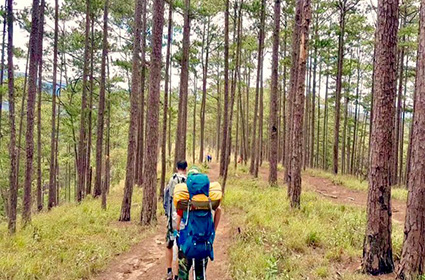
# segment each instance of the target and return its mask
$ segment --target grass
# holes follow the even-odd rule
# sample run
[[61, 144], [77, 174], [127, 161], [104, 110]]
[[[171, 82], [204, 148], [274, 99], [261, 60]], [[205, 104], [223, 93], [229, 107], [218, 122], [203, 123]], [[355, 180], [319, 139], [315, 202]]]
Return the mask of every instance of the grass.
[[[231, 272], [234, 279], [369, 279], [364, 275], [353, 272], [360, 264], [366, 219], [364, 210], [354, 206], [338, 205], [326, 200], [311, 192], [302, 192], [301, 209], [295, 210], [290, 208], [286, 195], [286, 190], [279, 187], [268, 187], [268, 183], [255, 180], [238, 180], [231, 178], [228, 184], [225, 202], [226, 212], [232, 222], [232, 226], [239, 230], [240, 234], [234, 237], [234, 242], [229, 251], [231, 266]], [[394, 225], [393, 252], [400, 252], [402, 244], [402, 228], [398, 225]]]
[[[350, 175], [335, 175], [326, 171], [318, 169], [309, 169], [304, 172], [312, 176], [323, 178], [331, 180], [335, 185], [341, 185], [350, 189], [364, 191], [368, 191], [368, 181], [366, 180], [361, 181], [357, 177]], [[392, 187], [392, 198], [402, 201], [406, 201], [408, 192], [406, 188], [400, 187]]]
[[[149, 230], [144, 230], [135, 223], [121, 224], [117, 222], [119, 215], [123, 192], [121, 187], [114, 188], [108, 198], [108, 207], [106, 211], [101, 210], [100, 201], [89, 198], [79, 205], [73, 204], [68, 204], [55, 208], [51, 211], [33, 216], [33, 223], [25, 228], [18, 228], [17, 234], [13, 236], [7, 235], [7, 227], [4, 223], [0, 225], [0, 279], [23, 279], [27, 280], [34, 279], [87, 279], [107, 265], [109, 260], [118, 254], [127, 250], [142, 238]], [[132, 210], [133, 221], [138, 221], [140, 213], [141, 189], [136, 189], [133, 198], [134, 206]]]

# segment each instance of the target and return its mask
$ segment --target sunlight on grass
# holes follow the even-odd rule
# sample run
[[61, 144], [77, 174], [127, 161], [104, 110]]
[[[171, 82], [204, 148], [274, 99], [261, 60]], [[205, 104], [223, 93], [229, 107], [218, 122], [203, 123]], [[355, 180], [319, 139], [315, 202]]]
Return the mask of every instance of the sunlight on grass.
[[114, 189], [108, 197], [108, 207], [106, 211], [101, 210], [100, 200], [88, 198], [80, 205], [68, 204], [55, 208], [52, 211], [35, 215], [31, 226], [24, 229], [20, 228], [15, 236], [11, 237], [7, 234], [7, 227], [4, 223], [0, 225], [0, 270], [1, 279], [86, 279], [106, 266], [109, 260], [118, 254], [127, 250], [142, 238], [148, 231], [143, 231], [137, 224], [140, 214], [141, 190], [136, 187], [133, 199], [132, 219], [136, 222], [122, 224], [117, 222], [120, 211], [123, 190], [121, 186]]
[[[323, 178], [331, 180], [333, 184], [337, 185], [341, 185], [350, 189], [356, 190], [367, 191], [368, 189], [368, 180], [360, 180], [356, 177], [351, 175], [335, 175], [329, 172], [323, 170], [317, 169], [309, 169], [304, 172], [311, 176]], [[407, 193], [408, 193], [406, 189], [402, 187], [397, 186], [392, 188], [392, 198], [403, 201], [407, 201]]]
[[[286, 197], [286, 188], [269, 188], [266, 182], [259, 182], [255, 180], [239, 180], [231, 179], [228, 185], [225, 208], [232, 221], [232, 226], [239, 230], [240, 234], [236, 236], [230, 251], [231, 271], [234, 279], [336, 279], [368, 279], [368, 277], [353, 272], [360, 262], [366, 219], [364, 210], [353, 206], [337, 205], [310, 192], [304, 192], [302, 196], [302, 206], [300, 210], [291, 209]], [[394, 252], [400, 252], [402, 239], [402, 228], [398, 225], [394, 225]]]

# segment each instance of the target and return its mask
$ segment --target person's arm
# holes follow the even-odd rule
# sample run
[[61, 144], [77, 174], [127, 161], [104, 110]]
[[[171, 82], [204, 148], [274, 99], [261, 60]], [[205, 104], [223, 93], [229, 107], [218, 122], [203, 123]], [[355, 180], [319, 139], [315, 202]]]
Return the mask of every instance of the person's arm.
[[182, 218], [183, 213], [182, 213], [183, 211], [182, 210], [178, 210], [177, 212], [176, 225], [176, 230], [179, 231], [180, 231], [180, 226]]
[[215, 210], [214, 219], [214, 225], [216, 231], [217, 229], [221, 218], [222, 212], [222, 211], [221, 207], [219, 207]]

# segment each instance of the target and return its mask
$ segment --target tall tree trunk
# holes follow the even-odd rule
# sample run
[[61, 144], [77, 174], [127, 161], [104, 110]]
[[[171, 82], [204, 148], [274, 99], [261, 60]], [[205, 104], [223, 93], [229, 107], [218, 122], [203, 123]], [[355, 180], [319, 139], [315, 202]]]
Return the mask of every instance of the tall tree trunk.
[[[227, 140], [226, 154], [226, 158], [225, 171], [222, 184], [223, 190], [225, 190], [228, 173], [228, 167], [230, 163], [230, 158], [232, 147], [232, 128], [234, 112], [234, 106], [236, 94], [236, 87], [237, 79], [239, 75], [240, 71], [241, 45], [242, 29], [242, 10], [243, 0], [242, 0], [238, 9], [238, 5], [239, 4], [235, 3], [235, 19], [234, 38], [234, 42], [236, 39], [236, 50], [235, 61], [236, 59], [235, 67], [235, 71], [233, 72], [231, 89], [230, 104], [229, 112]], [[234, 153], [237, 153], [236, 149]], [[238, 10], [238, 15], [236, 14]], [[237, 24], [237, 29], [235, 28]]]
[[218, 65], [217, 72], [217, 119], [216, 130], [217, 132], [216, 137], [217, 135], [216, 142], [216, 157], [218, 161], [219, 159], [220, 153], [221, 135], [220, 131], [221, 123], [221, 100], [220, 81], [220, 74], [219, 67]]
[[[397, 104], [395, 124], [394, 147], [394, 159], [393, 168], [391, 172], [392, 176], [391, 177], [391, 185], [397, 184], [398, 180], [398, 175], [399, 153], [399, 143], [403, 141], [400, 137], [402, 112], [403, 87], [404, 62], [405, 50], [402, 46], [399, 52], [399, 80], [398, 91]], [[403, 23], [405, 20], [403, 18]]]
[[86, 127], [87, 119], [87, 81], [89, 69], [88, 70], [89, 57], [90, 19], [90, 15], [91, 9], [90, 0], [86, 0], [86, 15], [85, 38], [84, 63], [83, 68], [82, 98], [81, 107], [80, 132], [79, 133], [80, 135], [78, 147], [78, 158], [77, 165], [78, 169], [77, 194], [77, 201], [80, 202], [84, 198], [85, 184], [87, 176], [86, 172], [87, 172], [86, 164], [87, 162], [87, 131]]
[[335, 105], [335, 113], [334, 134], [333, 157], [333, 170], [334, 174], [338, 174], [338, 163], [339, 159], [338, 155], [339, 145], [340, 116], [340, 108], [342, 85], [343, 64], [344, 58], [344, 47], [345, 25], [346, 8], [345, 5], [346, 1], [342, 0], [339, 5], [340, 13], [339, 24], [340, 28], [339, 32], [338, 49], [338, 54], [337, 73], [336, 82]]
[[310, 168], [314, 167], [314, 161], [315, 127], [315, 117], [316, 95], [317, 78], [318, 50], [318, 42], [317, 42], [319, 38], [318, 36], [319, 22], [319, 16], [317, 13], [315, 22], [314, 39], [315, 41], [313, 45], [314, 47], [313, 56], [314, 54], [313, 61], [313, 70], [312, 93], [311, 116], [310, 149], [310, 161], [309, 166]]
[[124, 191], [124, 195], [121, 208], [120, 221], [130, 221], [131, 217], [131, 209], [133, 189], [135, 181], [135, 162], [136, 138], [138, 111], [138, 92], [140, 88], [140, 58], [139, 58], [142, 27], [142, 23], [141, 19], [144, 0], [137, 0], [135, 3], [135, 13], [134, 34], [132, 70], [131, 101], [129, 134], [126, 171], [126, 175]]
[[[3, 86], [4, 82], [4, 72], [5, 64], [4, 66], [5, 54], [5, 49], [6, 43], [5, 38], [6, 34], [7, 18], [7, 14], [3, 14], [3, 24], [2, 43], [1, 57], [0, 74], [0, 86]], [[2, 123], [2, 109], [3, 97], [3, 93], [0, 93], [0, 145], [1, 143], [2, 137], [1, 133]], [[7, 9], [8, 2], [5, 0], [5, 8]]]
[[208, 17], [206, 25], [204, 22], [204, 35], [202, 36], [205, 36], [205, 24], [206, 26], [206, 34], [207, 32], [206, 42], [204, 38], [204, 41], [203, 48], [205, 48], [205, 61], [202, 66], [203, 68], [203, 78], [202, 93], [201, 116], [201, 128], [200, 126], [201, 131], [200, 152], [199, 158], [199, 162], [202, 163], [204, 159], [204, 151], [205, 123], [206, 100], [207, 90], [208, 69], [209, 57], [209, 48], [210, 38], [209, 34], [210, 26], [210, 17]]
[[259, 123], [258, 144], [256, 148], [257, 149], [256, 156], [256, 161], [254, 175], [255, 178], [258, 178], [259, 170], [259, 168], [262, 162], [263, 150], [263, 138], [264, 132], [263, 134], [264, 118], [264, 104], [263, 106], [264, 96], [263, 75], [264, 73], [263, 68], [263, 64], [261, 67], [260, 89], [259, 113]]
[[344, 97], [345, 98], [344, 111], [344, 119], [343, 128], [342, 132], [343, 132], [342, 142], [341, 165], [341, 173], [344, 174], [347, 172], [346, 159], [346, 151], [348, 146], [349, 148], [349, 143], [347, 143], [347, 135], [349, 135], [349, 133], [347, 133], [348, 120], [348, 116], [349, 98], [350, 91], [351, 77], [351, 66], [350, 68], [350, 72], [348, 80], [348, 87], [346, 93]]
[[[407, 86], [405, 86], [404, 89], [403, 105], [402, 114], [402, 122], [400, 132], [400, 141], [399, 145], [400, 153], [399, 151], [400, 156], [399, 173], [399, 177], [398, 175], [399, 180], [398, 184], [402, 184], [403, 181], [404, 183], [403, 176], [403, 172], [404, 152], [404, 148], [405, 120], [406, 108], [407, 90]], [[408, 72], [408, 67], [405, 67], [404, 80], [404, 84], [406, 85], [407, 84]], [[409, 58], [406, 54], [406, 64], [404, 65], [408, 65], [409, 59]], [[405, 177], [407, 177], [407, 174], [405, 174]]]
[[[95, 21], [94, 16], [91, 19], [91, 35], [90, 42], [91, 40], [90, 49], [90, 75], [89, 79], [90, 89], [89, 103], [88, 112], [88, 133], [87, 146], [86, 169], [86, 184], [85, 193], [88, 195], [92, 193], [92, 177], [91, 154], [92, 143], [93, 127], [93, 112], [94, 78], [94, 47], [95, 49], [94, 42], [94, 27]], [[95, 190], [94, 194], [96, 197], [100, 195], [100, 190]]]
[[39, 48], [39, 31], [40, 13], [39, 0], [33, 0], [32, 21], [30, 37], [30, 56], [29, 73], [28, 90], [27, 113], [26, 147], [26, 158], [25, 175], [24, 188], [23, 211], [22, 216], [24, 225], [30, 223], [31, 219], [32, 195], [32, 184], [34, 149], [34, 120], [35, 102], [37, 90], [37, 75], [38, 63], [40, 59], [41, 51]]
[[38, 94], [37, 109], [37, 210], [40, 211], [42, 210], [44, 205], [43, 196], [42, 184], [41, 155], [42, 154], [41, 147], [42, 146], [41, 141], [41, 116], [42, 94], [42, 88], [43, 84], [42, 80], [43, 68], [43, 56], [42, 52], [43, 48], [44, 19], [44, 13], [45, 1], [41, 0], [40, 10], [39, 25], [40, 25], [39, 30], [39, 42], [38, 48], [40, 51], [38, 65], [39, 70], [38, 71], [38, 89], [37, 96]]
[[56, 77], [58, 62], [57, 64], [58, 56], [58, 34], [59, 30], [58, 26], [59, 14], [59, 5], [58, 0], [55, 0], [55, 27], [54, 31], [53, 64], [53, 73], [52, 106], [52, 111], [51, 134], [50, 173], [49, 176], [49, 197], [48, 210], [57, 205], [56, 198], [56, 192], [55, 183], [56, 175], [54, 171], [55, 169], [56, 147], [57, 143], [56, 138], [56, 105], [57, 83], [57, 77]]
[[111, 124], [111, 90], [110, 69], [109, 64], [110, 66], [110, 60], [108, 56], [107, 58], [107, 86], [108, 84], [107, 91], [107, 121], [106, 126], [107, 130], [106, 134], [106, 143], [105, 152], [106, 156], [105, 163], [105, 188], [107, 193], [109, 193], [111, 181], [111, 177], [110, 170], [111, 172], [110, 155], [110, 146]]
[[173, 5], [173, 1], [171, 0], [169, 4], [168, 25], [167, 52], [166, 50], [165, 76], [165, 81], [163, 113], [162, 133], [161, 150], [161, 168], [160, 191], [160, 198], [162, 201], [164, 194], [164, 189], [166, 181], [166, 147], [167, 121], [168, 113], [168, 97], [170, 95], [169, 90], [170, 90], [169, 85], [169, 72], [171, 61], [171, 48], [173, 25], [172, 21]]
[[175, 167], [178, 161], [186, 159], [186, 145], [187, 123], [187, 114], [188, 92], [189, 68], [190, 37], [190, 0], [185, 0], [184, 18], [183, 37], [183, 48], [182, 52], [180, 85], [178, 119], [176, 134], [175, 156], [174, 163]]
[[151, 58], [149, 95], [147, 111], [147, 134], [145, 156], [144, 178], [145, 178], [143, 193], [143, 199], [141, 217], [141, 221], [142, 225], [148, 225], [156, 221], [157, 199], [157, 172], [158, 150], [158, 145], [157, 140], [159, 136], [159, 115], [160, 89], [162, 57], [162, 42], [164, 19], [164, 0], [156, 0], [153, 10], [152, 50]]
[[298, 65], [296, 73], [298, 76], [293, 99], [292, 127], [291, 139], [292, 143], [291, 159], [291, 163], [289, 187], [290, 201], [291, 207], [296, 208], [300, 208], [301, 184], [301, 175], [302, 155], [303, 151], [302, 147], [303, 131], [304, 101], [306, 65], [308, 50], [309, 28], [311, 17], [311, 0], [297, 0], [296, 23], [299, 27], [295, 30], [300, 34], [295, 36], [297, 39], [294, 48], [299, 48], [299, 58], [294, 62]]
[[273, 185], [277, 185], [277, 174], [278, 152], [279, 154], [278, 145], [279, 140], [278, 137], [278, 99], [278, 80], [279, 76], [278, 72], [279, 62], [279, 47], [280, 19], [280, 15], [281, 9], [280, 0], [276, 0], [274, 10], [274, 18], [273, 41], [272, 68], [271, 85], [270, 108], [269, 134], [270, 140], [269, 144], [270, 146], [269, 161], [270, 161], [269, 184]]
[[194, 98], [194, 104], [193, 109], [194, 107], [193, 114], [193, 121], [192, 140], [192, 162], [196, 162], [195, 150], [196, 142], [196, 114], [197, 96], [197, 76], [195, 72], [194, 74], [194, 78], [193, 82], [194, 86], [193, 92]]
[[392, 224], [390, 172], [393, 156], [393, 128], [390, 124], [394, 124], [395, 111], [394, 104], [396, 93], [396, 55], [398, 20], [398, 0], [378, 0], [378, 18], [376, 34], [376, 57], [374, 81], [373, 119], [371, 149], [369, 173], [369, 185], [367, 215], [367, 224], [363, 254], [363, 270], [373, 275], [392, 272], [394, 268], [391, 243]]
[[17, 202], [18, 190], [18, 181], [17, 183], [18, 175], [17, 162], [19, 159], [17, 156], [16, 137], [15, 120], [15, 104], [14, 81], [13, 51], [13, 23], [14, 19], [13, 10], [13, 0], [7, 0], [7, 20], [8, 40], [7, 49], [8, 71], [8, 90], [9, 112], [10, 139], [9, 144], [10, 162], [9, 185], [9, 207], [8, 216], [9, 220], [8, 225], [9, 232], [13, 235], [16, 231]]
[[103, 173], [103, 150], [104, 128], [105, 99], [106, 83], [106, 59], [108, 55], [108, 10], [109, 0], [106, 0], [104, 6], [104, 18], [102, 50], [101, 65], [101, 76], [99, 98], [97, 126], [96, 156], [96, 176], [94, 190], [94, 197], [98, 196], [98, 191], [99, 189], [102, 197], [102, 209], [106, 209], [106, 190], [102, 181]]
[[354, 125], [353, 139], [352, 148], [351, 160], [350, 169], [350, 174], [354, 174], [354, 163], [356, 151], [356, 147], [358, 135], [357, 131], [358, 125], [358, 117], [359, 97], [360, 85], [361, 75], [360, 70], [361, 72], [360, 52], [360, 47], [359, 49], [357, 65], [357, 76], [356, 95], [355, 104]]
[[[287, 96], [287, 68], [286, 63], [283, 63], [282, 89], [283, 106], [282, 111], [282, 119], [283, 123], [282, 128], [282, 164], [285, 168], [286, 169], [286, 165], [287, 153], [286, 155], [287, 149], [286, 151], [287, 143], [287, 126], [288, 128], [287, 119], [288, 121], [287, 110], [288, 103]], [[282, 41], [283, 45], [282, 50], [283, 48], [283, 57], [287, 57], [287, 32], [288, 27], [287, 14], [285, 10], [284, 15], [284, 38]]]
[[[255, 102], [254, 113], [254, 118], [252, 136], [252, 141], [250, 169], [250, 173], [255, 176], [256, 162], [257, 157], [258, 159], [258, 153], [259, 137], [257, 137], [257, 125], [258, 112], [260, 91], [261, 71], [263, 63], [263, 58], [265, 31], [264, 32], [265, 26], [265, 9], [266, 1], [262, 0], [260, 25], [258, 50], [257, 65], [256, 90]], [[258, 128], [258, 131], [260, 131], [260, 128]]]
[[323, 63], [319, 62], [319, 80], [317, 102], [317, 124], [316, 143], [316, 149], [315, 168], [319, 168], [320, 148], [320, 123], [321, 111], [320, 113], [321, 105], [321, 100], [320, 102], [321, 96], [320, 98], [322, 79], [322, 64]]
[[401, 258], [400, 265], [397, 271], [397, 279], [418, 279], [425, 274], [424, 262], [425, 264], [425, 214], [425, 187], [423, 180], [425, 173], [425, 163], [423, 160], [425, 156], [425, 149], [423, 145], [425, 141], [425, 86], [421, 80], [425, 73], [425, 0], [422, 0], [420, 11], [420, 25], [417, 67], [416, 72], [415, 95], [414, 106], [412, 146], [411, 165], [411, 169], [408, 175], [410, 178], [407, 186], [409, 191], [404, 233], [404, 240]]
[[135, 183], [140, 186], [142, 185], [143, 181], [144, 156], [145, 140], [145, 87], [147, 67], [146, 66], [146, 47], [147, 11], [147, 0], [143, 1], [142, 13], [141, 40], [141, 79], [139, 92], [140, 96], [140, 104], [138, 104], [138, 115], [137, 130], [136, 157], [135, 161], [136, 165], [135, 170]]
[[[293, 109], [294, 97], [296, 89], [298, 77], [298, 73], [300, 49], [297, 47], [293, 47], [291, 57], [291, 64], [289, 85], [287, 113], [286, 111], [287, 118], [286, 137], [287, 137], [285, 151], [286, 156], [285, 159], [285, 169], [284, 180], [288, 186], [287, 191], [288, 197], [291, 197], [291, 168], [292, 148], [293, 140], [292, 142], [293, 114]], [[299, 42], [300, 32], [299, 28], [302, 20], [302, 8], [303, 4], [302, 0], [298, 0], [296, 8], [293, 26], [292, 41], [292, 46], [297, 46]]]
[[228, 137], [227, 138], [228, 130], [228, 124], [229, 98], [229, 23], [229, 10], [230, 0], [226, 0], [225, 21], [224, 33], [225, 38], [224, 47], [224, 89], [223, 112], [223, 117], [222, 134], [220, 154], [220, 168], [219, 172], [220, 176], [224, 176], [226, 167], [226, 159], [227, 145], [228, 145], [227, 141]]
[[322, 145], [323, 145], [322, 149], [323, 155], [322, 161], [323, 159], [322, 165], [322, 169], [327, 170], [328, 165], [327, 167], [328, 152], [327, 154], [328, 140], [328, 100], [329, 80], [329, 70], [327, 66], [326, 73], [325, 97], [324, 106], [324, 115], [323, 136], [323, 140]]

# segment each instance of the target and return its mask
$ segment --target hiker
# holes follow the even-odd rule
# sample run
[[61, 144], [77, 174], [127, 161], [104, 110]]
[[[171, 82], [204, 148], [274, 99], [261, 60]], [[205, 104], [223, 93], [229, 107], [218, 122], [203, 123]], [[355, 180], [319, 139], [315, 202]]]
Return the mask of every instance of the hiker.
[[[209, 210], [205, 210], [189, 209], [190, 202], [187, 210], [177, 210], [177, 232], [179, 247], [178, 257], [179, 261], [178, 280], [189, 280], [190, 270], [193, 266], [194, 280], [206, 280], [206, 270], [208, 259], [214, 260], [213, 245], [215, 235], [221, 216], [221, 209], [218, 205], [213, 215], [213, 209], [210, 202]], [[210, 183], [207, 175], [201, 173], [196, 167], [192, 167], [188, 173], [187, 184], [191, 200], [197, 194], [207, 194], [209, 197], [209, 191]]]
[[[177, 184], [184, 183], [186, 182], [186, 178], [188, 163], [184, 160], [177, 162], [177, 172], [173, 174], [164, 190], [164, 206], [165, 214], [167, 217], [167, 223], [166, 246], [166, 257], [167, 273], [166, 280], [173, 280], [173, 258], [175, 262], [175, 268], [176, 272], [175, 279], [177, 279], [178, 264], [177, 259], [177, 244], [175, 244], [177, 224], [177, 215], [175, 207], [173, 203], [173, 197], [174, 189]], [[176, 253], [174, 255], [173, 250], [174, 249]]]
[[207, 154], [206, 159], [209, 164], [212, 160], [212, 156], [209, 154]]

